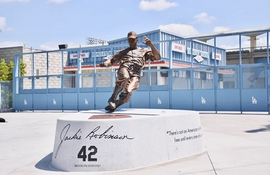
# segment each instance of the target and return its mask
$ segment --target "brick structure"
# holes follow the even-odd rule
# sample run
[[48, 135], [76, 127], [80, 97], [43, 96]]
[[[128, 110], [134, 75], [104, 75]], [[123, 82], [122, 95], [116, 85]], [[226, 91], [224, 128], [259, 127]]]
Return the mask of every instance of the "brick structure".
[[0, 59], [5, 59], [5, 60], [8, 64], [10, 61], [14, 61], [14, 54], [17, 53], [23, 53], [24, 48], [22, 47], [24, 46], [18, 46], [16, 47], [10, 47], [0, 48]]
[[[49, 77], [48, 84], [48, 88], [61, 88], [61, 79], [58, 75], [62, 75], [62, 62], [61, 53], [60, 51], [58, 52], [54, 52], [48, 53], [48, 66], [47, 63], [47, 53], [43, 53], [27, 54], [23, 55], [23, 60], [26, 65], [27, 65], [26, 70], [26, 75], [24, 76], [40, 76], [47, 75], [47, 66], [48, 68], [48, 75], [56, 75], [52, 77]], [[36, 77], [35, 82], [35, 89], [46, 89], [47, 87], [47, 81], [46, 77]], [[24, 79], [23, 89], [30, 89], [32, 88], [29, 83], [30, 83], [31, 79]], [[67, 53], [63, 53], [64, 61], [64, 65], [66, 64], [67, 60]], [[36, 50], [32, 50], [32, 52], [39, 52]], [[34, 67], [33, 68], [33, 63], [34, 63]], [[34, 58], [34, 62], [33, 61]]]
[[[17, 52], [17, 54], [23, 53], [22, 58], [24, 63], [27, 65], [25, 70], [26, 72], [25, 76], [38, 76], [47, 75], [47, 53], [38, 53], [44, 51], [39, 49], [26, 48], [22, 46], [19, 46], [15, 47], [10, 47], [0, 48], [0, 59], [4, 58], [8, 64], [10, 61], [14, 61], [14, 56]], [[51, 88], [61, 88], [61, 80], [58, 75], [62, 75], [62, 65], [61, 53], [60, 51], [58, 52], [54, 52], [48, 53], [48, 75], [57, 75], [54, 77], [50, 77], [48, 83], [48, 87]], [[46, 89], [47, 87], [47, 79], [43, 77], [36, 77], [35, 82], [35, 89]], [[25, 89], [32, 89], [31, 82], [33, 80], [26, 78], [23, 79], [23, 84], [22, 88]], [[64, 58], [64, 64], [63, 66], [66, 66], [67, 62], [67, 53], [64, 52], [63, 56]], [[69, 86], [70, 81], [68, 81], [64, 83], [68, 86]], [[31, 53], [36, 52], [35, 55]], [[33, 64], [34, 63], [34, 71], [33, 68]], [[33, 58], [34, 58], [34, 62], [33, 62]]]

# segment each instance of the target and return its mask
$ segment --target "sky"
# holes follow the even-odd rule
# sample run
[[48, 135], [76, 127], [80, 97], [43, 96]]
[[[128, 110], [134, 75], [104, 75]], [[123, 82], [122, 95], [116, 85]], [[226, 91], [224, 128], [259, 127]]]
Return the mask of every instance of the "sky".
[[[51, 50], [58, 49], [58, 44], [68, 44], [68, 48], [72, 47], [86, 46], [87, 42], [87, 37], [91, 37], [109, 41], [125, 37], [129, 31], [136, 31], [138, 34], [158, 29], [165, 30], [183, 36], [187, 36], [226, 31], [230, 31], [270, 27], [270, 0], [171, 0], [0, 0], [0, 47], [27, 46], [25, 47], [46, 50]], [[225, 48], [230, 48], [237, 47], [238, 38], [231, 38], [217, 40], [217, 44]], [[266, 34], [258, 37], [257, 44], [266, 45]], [[248, 46], [249, 42], [247, 37], [243, 41], [244, 46]]]

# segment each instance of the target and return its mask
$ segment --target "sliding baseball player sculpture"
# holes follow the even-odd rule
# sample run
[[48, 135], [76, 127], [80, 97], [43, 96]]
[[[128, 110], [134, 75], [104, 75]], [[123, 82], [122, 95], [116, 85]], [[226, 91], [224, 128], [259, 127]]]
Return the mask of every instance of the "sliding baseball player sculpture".
[[[138, 89], [140, 81], [140, 73], [144, 66], [146, 61], [152, 61], [161, 59], [160, 53], [151, 41], [151, 40], [144, 36], [144, 41], [143, 43], [151, 48], [151, 50], [145, 48], [141, 48], [137, 46], [138, 38], [137, 34], [133, 30], [127, 34], [127, 39], [129, 44], [128, 48], [118, 51], [111, 59], [104, 62], [100, 63], [100, 67], [109, 67], [114, 64], [119, 63], [120, 65], [117, 74], [118, 81], [117, 79], [115, 87], [113, 94], [108, 101], [109, 105], [105, 107], [105, 110], [114, 111], [118, 107], [123, 104], [129, 102], [132, 94]], [[121, 92], [118, 99], [117, 100], [118, 94]]]

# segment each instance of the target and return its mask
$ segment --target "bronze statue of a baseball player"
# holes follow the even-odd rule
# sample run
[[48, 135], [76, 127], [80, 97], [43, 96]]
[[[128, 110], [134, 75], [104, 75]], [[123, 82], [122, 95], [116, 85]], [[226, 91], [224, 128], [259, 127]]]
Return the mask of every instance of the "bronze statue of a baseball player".
[[[160, 53], [151, 41], [144, 35], [145, 42], [142, 42], [151, 48], [151, 50], [145, 48], [141, 48], [137, 46], [138, 38], [137, 34], [133, 30], [127, 34], [129, 46], [128, 48], [118, 51], [111, 59], [104, 62], [100, 63], [100, 67], [109, 67], [114, 64], [119, 63], [120, 65], [117, 74], [118, 81], [117, 79], [115, 87], [113, 94], [108, 101], [109, 105], [105, 107], [105, 110], [113, 111], [122, 104], [126, 103], [130, 100], [132, 93], [136, 91], [139, 86], [140, 78], [140, 73], [144, 66], [146, 61], [152, 61], [161, 59]], [[124, 88], [124, 90], [119, 96], [119, 100], [117, 100], [117, 96]]]

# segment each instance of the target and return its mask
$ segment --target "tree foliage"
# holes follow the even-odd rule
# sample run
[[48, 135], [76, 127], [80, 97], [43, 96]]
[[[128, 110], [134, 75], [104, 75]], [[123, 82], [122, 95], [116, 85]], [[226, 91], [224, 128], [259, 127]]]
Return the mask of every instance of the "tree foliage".
[[0, 81], [7, 81], [8, 79], [9, 69], [8, 65], [3, 58], [2, 60], [1, 58], [0, 63]]
[[24, 76], [26, 74], [26, 70], [25, 69], [27, 65], [23, 62], [23, 59], [21, 59], [20, 62], [20, 76]]
[[[3, 109], [8, 109], [12, 108], [12, 91], [10, 90], [8, 90], [12, 88], [11, 84], [12, 85], [11, 81], [13, 78], [13, 69], [15, 65], [13, 61], [11, 61], [8, 63], [5, 62], [5, 59], [1, 59], [0, 62], [0, 81], [8, 81], [0, 83], [1, 89], [1, 99], [0, 99], [2, 102], [0, 107], [1, 111]], [[25, 69], [27, 65], [24, 63], [22, 59], [20, 61], [20, 75], [23, 76], [27, 73], [26, 72]]]
[[[11, 81], [13, 77], [13, 71], [14, 63], [15, 62], [11, 61], [8, 63], [5, 62], [5, 59], [1, 59], [0, 62], [0, 81]], [[20, 61], [20, 75], [23, 76], [27, 73], [26, 72], [25, 69], [27, 65], [24, 63], [22, 59]]]
[[9, 65], [8, 63], [8, 79], [6, 80], [12, 80], [13, 76], [12, 70], [14, 66], [14, 62], [13, 61], [10, 61]]

